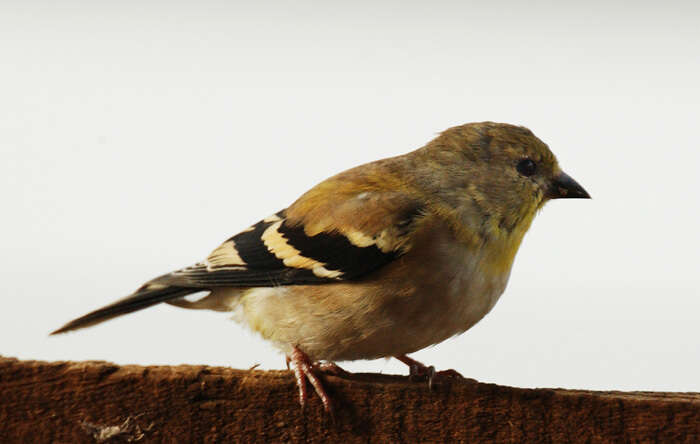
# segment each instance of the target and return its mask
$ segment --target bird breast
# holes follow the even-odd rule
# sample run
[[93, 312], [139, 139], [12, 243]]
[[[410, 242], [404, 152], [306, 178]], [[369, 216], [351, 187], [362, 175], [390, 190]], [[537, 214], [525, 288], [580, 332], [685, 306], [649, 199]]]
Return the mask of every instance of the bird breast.
[[480, 252], [460, 243], [445, 229], [432, 229], [417, 237], [412, 249], [406, 254], [376, 272], [361, 280], [318, 285], [307, 285], [222, 290], [212, 296], [219, 299], [226, 299], [229, 307], [237, 313], [235, 317], [268, 340], [272, 341], [285, 353], [291, 352], [291, 347], [297, 346], [315, 360], [340, 361], [344, 360], [369, 359], [407, 354], [444, 340], [469, 329], [491, 310], [505, 288], [509, 272], [492, 272]]

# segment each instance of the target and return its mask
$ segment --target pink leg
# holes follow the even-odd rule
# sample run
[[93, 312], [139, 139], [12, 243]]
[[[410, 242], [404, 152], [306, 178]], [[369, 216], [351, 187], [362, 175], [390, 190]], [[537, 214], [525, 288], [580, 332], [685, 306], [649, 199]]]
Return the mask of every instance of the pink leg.
[[[307, 394], [306, 379], [302, 369], [295, 363], [293, 371], [294, 371], [296, 381], [299, 392], [299, 398], [302, 410], [304, 410], [307, 398]], [[293, 359], [288, 358], [288, 365], [289, 367], [289, 362]]]
[[434, 366], [426, 366], [422, 363], [411, 358], [405, 355], [397, 356], [394, 357], [409, 366], [409, 378], [414, 379], [427, 377], [429, 388], [432, 389], [433, 380], [436, 378], [463, 378], [463, 376], [458, 372], [452, 369], [436, 372]]
[[288, 361], [293, 364], [297, 384], [299, 388], [300, 405], [304, 409], [307, 399], [306, 380], [308, 380], [321, 400], [325, 410], [333, 417], [334, 413], [331, 401], [317, 375], [313, 364], [307, 355], [296, 346], [292, 350], [291, 356], [287, 357]]

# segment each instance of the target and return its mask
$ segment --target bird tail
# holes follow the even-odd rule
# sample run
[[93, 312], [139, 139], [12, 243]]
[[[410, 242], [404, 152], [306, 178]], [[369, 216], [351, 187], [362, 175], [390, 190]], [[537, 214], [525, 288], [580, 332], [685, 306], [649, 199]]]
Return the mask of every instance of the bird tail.
[[95, 310], [69, 322], [60, 328], [49, 334], [53, 335], [63, 333], [70, 331], [95, 325], [119, 316], [150, 307], [159, 303], [181, 298], [190, 294], [203, 291], [201, 288], [191, 288], [162, 285], [153, 283], [145, 285], [131, 295], [99, 309]]

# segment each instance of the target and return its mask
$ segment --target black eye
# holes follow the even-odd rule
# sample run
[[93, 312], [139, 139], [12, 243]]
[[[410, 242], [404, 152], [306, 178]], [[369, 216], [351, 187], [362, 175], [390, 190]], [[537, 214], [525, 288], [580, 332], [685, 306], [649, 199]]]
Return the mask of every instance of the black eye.
[[529, 158], [526, 158], [519, 161], [516, 167], [517, 171], [521, 174], [525, 176], [532, 176], [536, 172], [537, 166], [535, 162]]

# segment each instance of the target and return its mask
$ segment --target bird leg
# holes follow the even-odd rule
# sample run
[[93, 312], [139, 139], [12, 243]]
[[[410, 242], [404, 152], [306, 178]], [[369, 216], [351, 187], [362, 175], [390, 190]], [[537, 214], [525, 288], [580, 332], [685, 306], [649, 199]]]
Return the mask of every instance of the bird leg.
[[433, 381], [436, 378], [464, 378], [460, 373], [452, 369], [436, 372], [434, 366], [428, 366], [405, 355], [397, 356], [394, 357], [409, 366], [409, 378], [412, 380], [425, 378], [427, 377], [429, 389], [432, 389]]
[[316, 372], [320, 370], [319, 366], [315, 366], [307, 355], [302, 351], [298, 347], [294, 346], [290, 355], [286, 357], [288, 366], [291, 361], [297, 384], [299, 391], [299, 400], [303, 411], [308, 398], [306, 382], [308, 380], [321, 400], [325, 410], [333, 417], [334, 416], [333, 407], [330, 398], [323, 387], [322, 383]]

